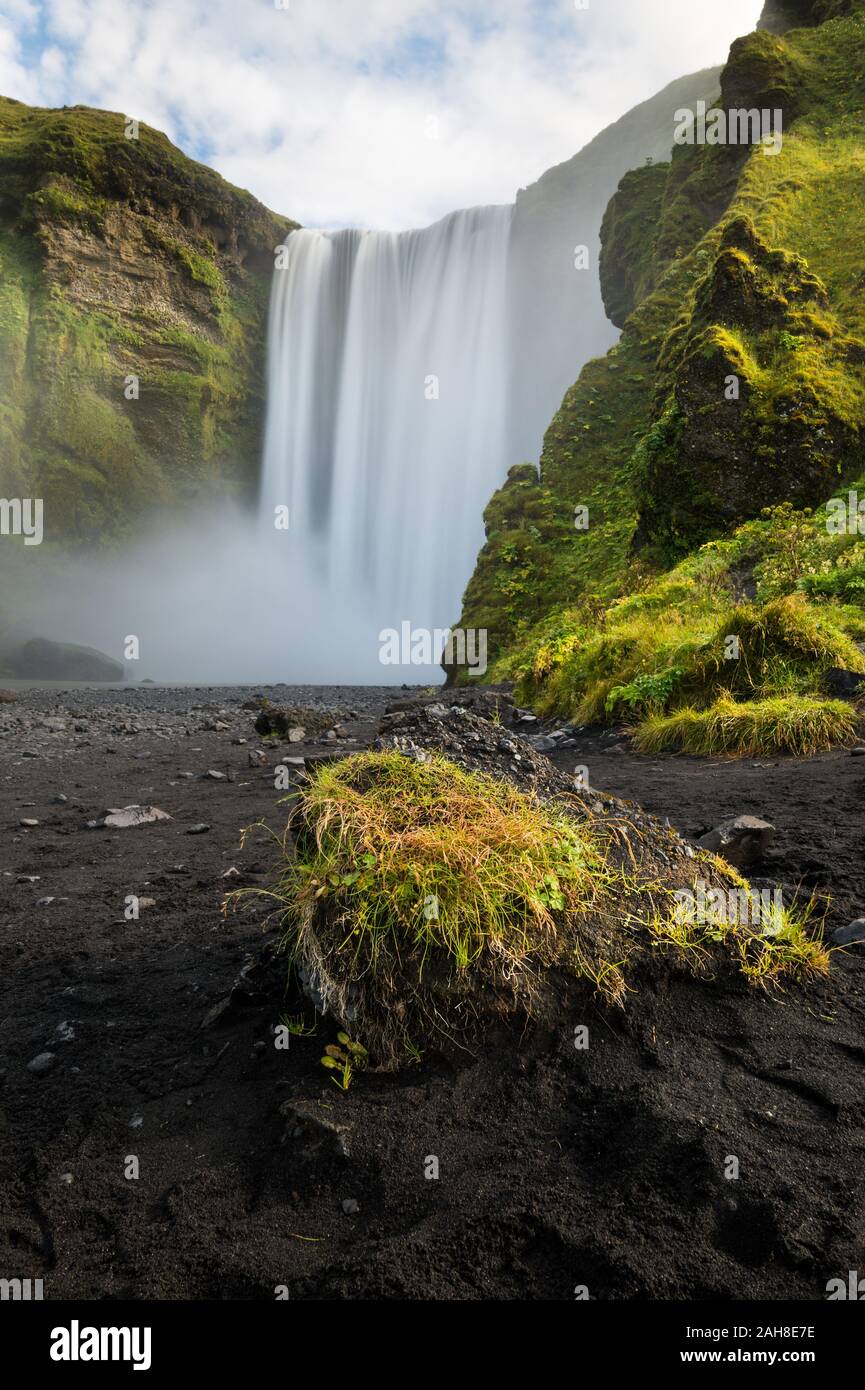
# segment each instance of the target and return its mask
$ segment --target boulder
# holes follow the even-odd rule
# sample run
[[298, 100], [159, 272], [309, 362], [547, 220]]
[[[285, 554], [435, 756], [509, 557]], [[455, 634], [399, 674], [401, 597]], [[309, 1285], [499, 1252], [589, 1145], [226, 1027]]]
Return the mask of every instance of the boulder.
[[825, 682], [827, 692], [834, 698], [854, 700], [865, 694], [865, 675], [839, 668], [832, 668], [826, 673]]
[[20, 679], [74, 681], [102, 683], [124, 681], [124, 669], [121, 663], [92, 648], [35, 638], [22, 644], [7, 656], [5, 664], [10, 674]]
[[762, 819], [744, 814], [726, 821], [699, 839], [698, 844], [700, 848], [720, 856], [737, 869], [745, 870], [761, 859], [774, 840], [775, 827]]

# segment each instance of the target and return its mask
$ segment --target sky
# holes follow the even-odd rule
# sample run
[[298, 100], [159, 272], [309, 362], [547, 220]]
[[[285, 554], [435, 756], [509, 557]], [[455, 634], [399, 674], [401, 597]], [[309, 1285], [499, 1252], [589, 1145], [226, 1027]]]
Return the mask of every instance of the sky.
[[596, 133], [678, 76], [724, 61], [732, 39], [755, 28], [763, 0], [426, 0], [55, 0], [0, 0], [0, 94], [43, 106], [88, 104], [138, 118], [165, 131], [181, 148], [255, 194], [272, 209], [311, 227], [420, 227], [461, 206], [512, 201], [517, 190], [578, 151]]

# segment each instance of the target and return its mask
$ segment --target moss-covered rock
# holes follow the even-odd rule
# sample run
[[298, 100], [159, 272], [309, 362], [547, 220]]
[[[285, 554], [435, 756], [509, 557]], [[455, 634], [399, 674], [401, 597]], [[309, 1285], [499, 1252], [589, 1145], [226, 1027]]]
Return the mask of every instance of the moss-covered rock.
[[601, 252], [599, 268], [602, 295], [608, 317], [621, 329], [629, 315], [653, 287], [655, 266], [654, 237], [658, 225], [670, 167], [665, 164], [649, 164], [625, 175], [608, 207], [601, 228]]
[[44, 497], [48, 539], [85, 542], [127, 535], [149, 506], [202, 501], [218, 491], [251, 489], [257, 472], [263, 411], [265, 324], [274, 249], [294, 225], [180, 152], [165, 136], [141, 124], [135, 132], [123, 115], [76, 107], [45, 111], [0, 98], [0, 492]]

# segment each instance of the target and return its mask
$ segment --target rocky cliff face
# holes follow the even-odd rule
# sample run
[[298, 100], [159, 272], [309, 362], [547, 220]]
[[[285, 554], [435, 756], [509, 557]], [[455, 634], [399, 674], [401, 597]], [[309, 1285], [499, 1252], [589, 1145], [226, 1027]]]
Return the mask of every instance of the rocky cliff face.
[[0, 496], [44, 497], [46, 540], [87, 542], [127, 536], [153, 506], [202, 503], [219, 491], [249, 489], [256, 476], [263, 408], [265, 322], [275, 248], [294, 224], [268, 211], [255, 199], [183, 155], [163, 135], [142, 125], [135, 133], [123, 116], [79, 107], [45, 111], [0, 98]]
[[[700, 98], [710, 99], [717, 93], [721, 69], [712, 67], [678, 80], [607, 128], [571, 159], [545, 172], [539, 180], [517, 194], [511, 241], [511, 318], [514, 361], [510, 388], [509, 449], [512, 463], [537, 457], [543, 430], [582, 363], [612, 346], [618, 336], [607, 317], [598, 284], [599, 231], [604, 210], [624, 173], [636, 166], [669, 159], [673, 141], [674, 113], [679, 107], [693, 107]], [[576, 269], [576, 248], [585, 247], [589, 257], [586, 269]]]
[[728, 144], [677, 145], [671, 163], [626, 175], [608, 210], [603, 229], [602, 286], [610, 318], [625, 327], [620, 342], [602, 359], [589, 363], [562, 403], [546, 435], [540, 470], [517, 468], [486, 510], [487, 541], [467, 591], [460, 625], [488, 628], [492, 653], [531, 652], [535, 633], [555, 625], [556, 612], [582, 602], [606, 604], [698, 546], [775, 503], [817, 506], [865, 468], [865, 256], [860, 227], [865, 205], [865, 122], [861, 100], [865, 70], [865, 3], [810, 3], [768, 6], [764, 24], [787, 29], [783, 37], [766, 28], [735, 43], [722, 77], [720, 107], [781, 109], [784, 147], [774, 157], [755, 146]]

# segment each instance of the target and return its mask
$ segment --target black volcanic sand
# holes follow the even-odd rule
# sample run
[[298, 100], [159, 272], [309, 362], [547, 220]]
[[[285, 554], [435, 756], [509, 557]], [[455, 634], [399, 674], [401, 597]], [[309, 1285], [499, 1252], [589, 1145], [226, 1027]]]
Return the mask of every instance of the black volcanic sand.
[[[46, 1298], [272, 1299], [283, 1284], [294, 1298], [572, 1298], [580, 1285], [594, 1298], [824, 1298], [827, 1280], [861, 1268], [865, 1241], [862, 1176], [865, 1153], [865, 950], [835, 956], [831, 980], [776, 1000], [742, 986], [708, 987], [681, 980], [632, 997], [626, 1014], [612, 1016], [589, 1003], [555, 1035], [498, 1036], [459, 1066], [429, 1060], [400, 1076], [359, 1075], [346, 1095], [337, 1091], [318, 1062], [332, 1026], [277, 1052], [269, 1029], [299, 1004], [282, 998], [283, 968], [270, 962], [255, 915], [221, 917], [223, 889], [265, 882], [271, 853], [263, 839], [239, 848], [240, 827], [264, 817], [281, 824], [272, 770], [282, 754], [326, 752], [328, 744], [268, 750], [268, 768], [248, 768], [248, 751], [258, 746], [245, 691], [30, 691], [0, 709], [0, 1277], [43, 1277]], [[834, 896], [833, 927], [865, 912], [861, 814], [865, 762], [841, 753], [808, 761], [728, 762], [640, 758], [590, 736], [554, 759], [561, 768], [588, 764], [594, 786], [639, 801], [689, 835], [743, 811], [772, 819], [780, 834], [760, 876], [788, 887], [803, 883]], [[338, 707], [349, 733], [367, 742], [392, 691], [282, 691], [275, 698]], [[320, 1100], [343, 1130], [348, 1156], [295, 1136], [280, 1106]], [[136, 802], [159, 805], [173, 819], [127, 831], [83, 828], [104, 809]], [[251, 961], [228, 1009], [207, 1029], [201, 1023]], [[155, 899], [136, 922], [123, 918], [131, 894]], [[27, 1062], [48, 1048], [56, 1060], [45, 1075], [28, 1073]], [[574, 1050], [575, 1025], [589, 1025], [590, 1050]], [[728, 1155], [739, 1159], [739, 1181], [724, 1178]], [[425, 1159], [438, 1158], [439, 1180], [425, 1179]], [[66, 718], [67, 729], [46, 729], [44, 716]], [[210, 768], [228, 774], [226, 781], [196, 780]], [[140, 1162], [138, 1180], [124, 1176], [131, 1155]], [[52, 1041], [60, 1024], [71, 1026], [71, 1040]]]

